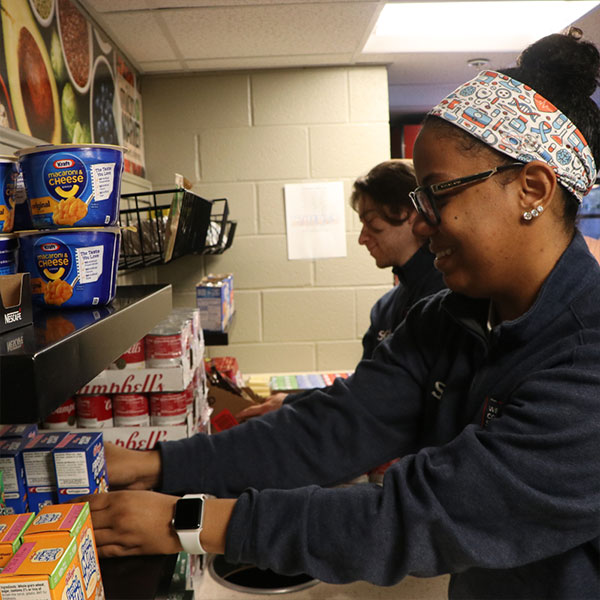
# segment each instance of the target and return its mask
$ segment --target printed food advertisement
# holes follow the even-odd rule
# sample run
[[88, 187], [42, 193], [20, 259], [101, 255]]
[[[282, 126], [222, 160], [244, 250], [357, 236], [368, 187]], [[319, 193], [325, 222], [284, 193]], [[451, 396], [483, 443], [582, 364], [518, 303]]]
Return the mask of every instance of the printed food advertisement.
[[127, 150], [125, 157], [125, 170], [139, 176], [145, 176], [142, 128], [142, 111], [137, 74], [104, 34], [72, 0], [1, 0], [2, 38], [0, 60], [0, 124], [49, 143], [95, 143], [121, 145]]

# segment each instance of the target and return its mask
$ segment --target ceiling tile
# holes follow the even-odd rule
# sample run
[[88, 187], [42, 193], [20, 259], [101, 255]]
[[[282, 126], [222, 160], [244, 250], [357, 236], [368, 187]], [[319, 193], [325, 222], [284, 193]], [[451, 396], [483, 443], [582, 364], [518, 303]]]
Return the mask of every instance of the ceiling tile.
[[[376, 9], [374, 3], [362, 2], [342, 4], [329, 2], [321, 4], [308, 3], [288, 5], [233, 7], [206, 9], [189, 9], [177, 11], [161, 11], [161, 15], [182, 56], [187, 59], [195, 59], [261, 56], [289, 56], [322, 53], [352, 53], [356, 50]], [[144, 58], [139, 49], [132, 57], [140, 62]]]

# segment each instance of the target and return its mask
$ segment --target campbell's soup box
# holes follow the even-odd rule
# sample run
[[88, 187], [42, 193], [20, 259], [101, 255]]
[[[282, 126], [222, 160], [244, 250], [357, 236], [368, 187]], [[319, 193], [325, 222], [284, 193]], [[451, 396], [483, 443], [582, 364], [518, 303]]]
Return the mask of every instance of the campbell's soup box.
[[79, 563], [82, 574], [86, 600], [100, 600], [104, 598], [104, 594], [95, 539], [91, 518], [89, 503], [64, 504], [45, 506], [35, 517], [25, 532], [23, 539], [24, 542], [34, 541], [39, 538], [62, 536], [68, 539], [74, 537], [77, 541]]
[[114, 225], [118, 222], [121, 181], [123, 169], [123, 147], [101, 144], [65, 144], [63, 145], [45, 145], [19, 150], [17, 154], [29, 202], [33, 227], [39, 229], [74, 227], [98, 227]]
[[116, 292], [120, 239], [120, 230], [116, 227], [108, 227], [100, 229], [70, 229], [41, 232], [19, 232], [20, 248], [19, 260], [23, 270], [31, 273], [32, 300], [35, 304], [48, 308], [71, 308], [92, 307], [109, 303], [114, 297]]
[[49, 537], [23, 543], [0, 574], [0, 599], [5, 600], [81, 600], [85, 598], [83, 580], [79, 562], [76, 538]]
[[24, 532], [34, 519], [35, 515], [32, 511], [28, 513], [5, 515], [0, 515], [0, 571], [12, 557], [20, 546], [23, 540], [23, 536]]
[[52, 451], [60, 441], [69, 434], [65, 432], [52, 432], [48, 433], [41, 433], [27, 443], [22, 452], [29, 507], [31, 511], [37, 512], [45, 506], [58, 503], [56, 479]]
[[52, 451], [56, 476], [59, 503], [68, 502], [79, 496], [108, 491], [108, 484], [102, 432], [90, 432], [88, 433], [71, 433], [58, 443]]
[[7, 509], [11, 513], [23, 513], [28, 512], [28, 508], [22, 451], [28, 440], [21, 438], [4, 438], [0, 440], [0, 469], [3, 473], [4, 483], [4, 497]]

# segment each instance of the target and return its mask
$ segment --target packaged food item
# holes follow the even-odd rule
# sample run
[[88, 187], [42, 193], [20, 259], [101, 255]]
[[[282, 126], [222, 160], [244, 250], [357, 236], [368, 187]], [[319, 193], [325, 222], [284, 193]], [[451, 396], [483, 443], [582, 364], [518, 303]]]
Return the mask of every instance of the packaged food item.
[[123, 166], [123, 148], [106, 144], [64, 144], [62, 145], [45, 145], [22, 149], [17, 152], [30, 205], [33, 227], [39, 229], [74, 227], [98, 227], [116, 225], [118, 221], [120, 191]]
[[108, 304], [114, 297], [116, 292], [120, 237], [120, 230], [116, 227], [107, 227], [100, 229], [69, 229], [41, 232], [20, 232], [20, 259], [23, 270], [30, 272], [33, 302], [46, 308], [71, 307], [89, 307]]
[[35, 437], [38, 433], [38, 425], [34, 423], [32, 424], [0, 425], [0, 438], [25, 438], [30, 439]]
[[5, 233], [12, 232], [14, 227], [15, 205], [15, 195], [18, 173], [17, 158], [14, 156], [0, 156], [0, 233]]
[[115, 361], [110, 365], [110, 369], [138, 369], [145, 368], [146, 365], [145, 360], [145, 346], [144, 339], [141, 339], [133, 345]]
[[18, 269], [18, 256], [19, 240], [15, 234], [0, 234], [0, 275], [9, 275], [17, 273]]
[[53, 456], [57, 482], [58, 498], [59, 503], [68, 502], [78, 496], [108, 491], [108, 480], [107, 476], [102, 432], [90, 432], [88, 433], [70, 433], [53, 448]]
[[29, 510], [36, 512], [46, 505], [54, 504], [58, 501], [55, 469], [53, 460], [52, 451], [60, 441], [67, 436], [68, 432], [53, 432], [49, 433], [42, 433], [29, 440], [22, 452], [28, 500]]
[[167, 425], [177, 425], [185, 423], [188, 410], [188, 393], [185, 390], [177, 392], [157, 393], [150, 394], [150, 411], [151, 417], [150, 422], [152, 426]]
[[44, 429], [67, 429], [75, 426], [76, 422], [76, 406], [75, 397], [70, 397], [44, 419], [43, 424]]
[[94, 533], [91, 518], [89, 503], [79, 503], [44, 506], [35, 517], [25, 532], [23, 538], [25, 543], [34, 541], [41, 538], [61, 538], [69, 541], [72, 537], [77, 543], [78, 558], [83, 580], [83, 586], [86, 600], [100, 600], [104, 598], [104, 594]]
[[15, 514], [28, 512], [26, 485], [24, 473], [23, 456], [22, 452], [28, 441], [27, 439], [19, 438], [2, 438], [0, 441], [0, 469], [3, 473], [5, 502], [8, 510], [11, 514]]
[[186, 335], [185, 321], [177, 318], [169, 318], [162, 321], [145, 336], [146, 364], [148, 368], [176, 367], [182, 365], [185, 361], [189, 362], [188, 349], [190, 346], [190, 339]]
[[0, 570], [5, 566], [15, 553], [20, 546], [23, 540], [23, 534], [35, 517], [35, 513], [29, 511], [28, 513], [4, 515], [0, 515]]
[[233, 275], [230, 273], [217, 275], [211, 274], [202, 278], [202, 279], [196, 286], [196, 300], [197, 306], [200, 310], [200, 317], [203, 329], [213, 331], [224, 331], [232, 318], [234, 309]]
[[115, 427], [145, 426], [149, 426], [150, 420], [149, 400], [147, 394], [115, 394], [113, 397], [114, 423]]
[[78, 395], [76, 400], [77, 425], [81, 428], [104, 428], [113, 426], [113, 409], [111, 396], [107, 395]]
[[82, 575], [77, 550], [77, 539], [71, 538], [49, 537], [23, 543], [0, 574], [0, 598], [10, 600], [68, 600], [85, 598]]

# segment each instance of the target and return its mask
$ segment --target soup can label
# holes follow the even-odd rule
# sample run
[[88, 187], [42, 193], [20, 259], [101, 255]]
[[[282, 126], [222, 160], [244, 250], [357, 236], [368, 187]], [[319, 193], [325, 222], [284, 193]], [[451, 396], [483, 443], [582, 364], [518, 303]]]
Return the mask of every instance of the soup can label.
[[74, 427], [76, 422], [76, 403], [74, 398], [70, 398], [62, 404], [46, 417], [43, 423], [44, 428], [49, 429], [63, 429], [67, 427]]
[[145, 356], [146, 358], [144, 340], [142, 339], [133, 345], [115, 361], [110, 366], [111, 369], [137, 369], [145, 367]]
[[146, 334], [145, 339], [146, 357], [149, 367], [161, 367], [176, 366], [181, 364], [185, 349], [185, 342], [181, 330], [173, 334]]
[[100, 428], [113, 426], [113, 417], [112, 400], [110, 396], [104, 395], [81, 395], [76, 398], [77, 420], [78, 427], [87, 428]]
[[186, 390], [179, 392], [163, 393], [150, 395], [150, 401], [151, 423], [153, 426], [158, 425], [177, 425], [185, 423], [188, 410], [188, 403]]
[[147, 394], [118, 394], [113, 397], [114, 426], [148, 426], [150, 423], [149, 404]]

